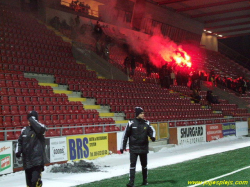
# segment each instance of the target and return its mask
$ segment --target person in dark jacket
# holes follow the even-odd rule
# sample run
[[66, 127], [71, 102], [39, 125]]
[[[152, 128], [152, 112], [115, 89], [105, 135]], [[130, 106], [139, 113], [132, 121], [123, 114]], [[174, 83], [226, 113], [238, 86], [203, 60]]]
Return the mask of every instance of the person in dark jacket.
[[148, 144], [149, 144], [148, 140], [148, 136], [154, 143], [155, 139], [155, 129], [150, 125], [149, 121], [145, 120], [144, 117], [144, 112], [142, 108], [140, 107], [136, 107], [135, 110], [136, 116], [133, 120], [129, 121], [124, 132], [120, 152], [126, 151], [126, 146], [128, 138], [129, 138], [130, 160], [130, 180], [128, 184], [127, 183], [127, 187], [133, 187], [134, 185], [135, 174], [137, 158], [140, 157], [140, 160], [142, 168], [143, 181], [142, 185], [148, 185], [147, 178], [147, 155], [149, 151]]
[[23, 167], [25, 171], [26, 179], [26, 183], [28, 187], [42, 187], [41, 173], [44, 169], [45, 149], [45, 136], [46, 126], [42, 124], [38, 121], [38, 114], [36, 111], [32, 111], [27, 115], [29, 126], [23, 128], [20, 137], [18, 138], [18, 142], [15, 153], [16, 153], [16, 157], [19, 158], [22, 156], [23, 163]]

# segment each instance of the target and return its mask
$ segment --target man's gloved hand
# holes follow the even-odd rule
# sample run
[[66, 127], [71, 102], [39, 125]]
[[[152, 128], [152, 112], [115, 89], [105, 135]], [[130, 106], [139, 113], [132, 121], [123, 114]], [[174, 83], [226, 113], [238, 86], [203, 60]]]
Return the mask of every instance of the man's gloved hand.
[[152, 137], [151, 139], [154, 143], [155, 141], [155, 137]]
[[126, 149], [120, 149], [121, 154], [123, 154], [124, 151], [126, 151]]
[[17, 152], [16, 155], [17, 158], [20, 158], [21, 157], [21, 153], [19, 152]]

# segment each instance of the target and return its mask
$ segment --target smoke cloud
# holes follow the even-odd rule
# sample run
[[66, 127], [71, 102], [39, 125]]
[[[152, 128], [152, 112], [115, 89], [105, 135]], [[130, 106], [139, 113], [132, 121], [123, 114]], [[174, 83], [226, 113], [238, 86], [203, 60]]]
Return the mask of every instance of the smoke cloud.
[[191, 67], [192, 65], [190, 56], [183, 50], [182, 46], [177, 44], [168, 37], [162, 35], [160, 29], [156, 27], [155, 29], [154, 27], [153, 35], [151, 36], [145, 34], [143, 37], [139, 37], [135, 33], [135, 35], [128, 34], [126, 39], [127, 39], [128, 44], [131, 48], [131, 50], [141, 55], [147, 55], [150, 59], [151, 62], [158, 67], [160, 67], [166, 64], [167, 63], [176, 63], [174, 64], [180, 67]]

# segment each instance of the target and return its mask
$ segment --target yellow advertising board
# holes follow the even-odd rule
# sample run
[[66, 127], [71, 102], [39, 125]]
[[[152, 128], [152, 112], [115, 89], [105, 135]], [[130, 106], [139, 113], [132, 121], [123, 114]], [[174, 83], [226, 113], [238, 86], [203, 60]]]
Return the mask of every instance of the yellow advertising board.
[[168, 123], [160, 123], [159, 126], [159, 134], [160, 138], [168, 138]]
[[88, 159], [90, 160], [105, 156], [109, 154], [108, 145], [108, 135], [109, 134], [106, 133], [102, 134], [92, 134], [88, 135], [72, 136], [68, 136], [67, 139], [68, 159], [68, 160], [79, 161], [77, 160]]

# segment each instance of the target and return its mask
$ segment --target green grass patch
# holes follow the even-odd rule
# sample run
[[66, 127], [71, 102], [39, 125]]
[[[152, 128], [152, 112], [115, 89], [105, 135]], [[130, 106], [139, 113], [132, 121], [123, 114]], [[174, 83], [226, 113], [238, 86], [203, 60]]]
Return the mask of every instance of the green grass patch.
[[[243, 148], [213, 155], [206, 156], [196, 159], [176, 164], [161, 167], [149, 170], [148, 173], [148, 178], [149, 186], [160, 187], [180, 187], [189, 186], [187, 181], [205, 181], [231, 172], [242, 168], [250, 165], [249, 161], [249, 157], [250, 147], [246, 147], [248, 148]], [[117, 177], [114, 177], [107, 179], [90, 183], [79, 185], [76, 187], [123, 187], [127, 184], [129, 179], [129, 175], [128, 174]], [[142, 180], [142, 176], [141, 172], [136, 172], [135, 186], [141, 186]], [[231, 179], [235, 181], [239, 180], [243, 180], [247, 181], [249, 179], [249, 175], [244, 174], [238, 180], [237, 177]], [[230, 176], [217, 180], [219, 181], [228, 179]], [[245, 172], [249, 173], [249, 169], [238, 173], [240, 174]], [[128, 166], [128, 172], [129, 170], [129, 164]]]

